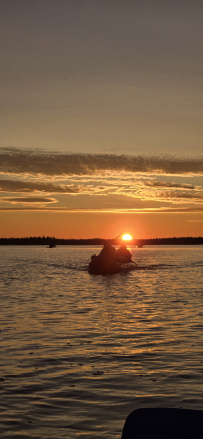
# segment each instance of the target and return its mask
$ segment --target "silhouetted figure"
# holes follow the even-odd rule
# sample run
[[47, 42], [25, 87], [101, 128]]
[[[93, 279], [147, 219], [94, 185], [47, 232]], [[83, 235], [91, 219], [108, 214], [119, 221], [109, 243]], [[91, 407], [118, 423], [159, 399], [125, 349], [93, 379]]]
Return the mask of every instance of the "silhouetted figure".
[[117, 261], [117, 254], [116, 249], [107, 242], [105, 242], [104, 246], [99, 255], [98, 256], [94, 255], [92, 255], [88, 270], [90, 273], [99, 274], [110, 274], [120, 272], [121, 270], [120, 266]]
[[105, 242], [103, 248], [98, 256], [102, 258], [103, 260], [103, 258], [108, 259], [110, 259], [114, 261], [116, 260], [117, 254], [116, 249], [111, 245], [107, 242]]
[[118, 262], [123, 263], [127, 263], [132, 261], [132, 255], [130, 251], [127, 248], [125, 244], [122, 244], [118, 250], [117, 250], [116, 254], [116, 258]]
[[[107, 242], [105, 242], [104, 246], [99, 255], [98, 256], [95, 254], [91, 256], [91, 260], [89, 264], [88, 269], [89, 273], [96, 274], [111, 274], [118, 273], [122, 271], [127, 271], [128, 269], [132, 269], [136, 267], [136, 264], [131, 260], [132, 255], [125, 245], [123, 245], [117, 250]], [[128, 266], [127, 262], [133, 262]]]

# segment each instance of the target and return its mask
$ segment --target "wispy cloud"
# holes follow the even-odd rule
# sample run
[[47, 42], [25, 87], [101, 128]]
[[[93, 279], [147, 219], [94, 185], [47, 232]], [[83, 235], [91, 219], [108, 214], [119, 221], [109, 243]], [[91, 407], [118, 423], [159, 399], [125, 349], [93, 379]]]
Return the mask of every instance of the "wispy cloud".
[[143, 183], [149, 187], [168, 188], [172, 188], [189, 189], [195, 189], [195, 186], [190, 184], [184, 184], [172, 182], [158, 181], [147, 181]]
[[199, 174], [203, 175], [203, 158], [183, 158], [164, 156], [134, 156], [107, 154], [74, 154], [48, 153], [37, 151], [16, 149], [14, 148], [1, 148], [0, 153], [0, 172], [6, 174], [24, 174], [57, 176], [76, 175], [90, 175], [100, 173], [104, 173], [107, 171], [121, 171], [137, 173], [162, 174], [176, 175], [189, 174], [194, 175]]
[[173, 200], [173, 202], [181, 203], [180, 202], [180, 201], [183, 203], [188, 203], [189, 201], [196, 204], [196, 202], [201, 203], [203, 202], [203, 193], [195, 192], [189, 192], [179, 191], [181, 192], [175, 191], [163, 191], [165, 192], [160, 192], [157, 198], [160, 197], [158, 198], [166, 200], [168, 199]]
[[[176, 207], [172, 207], [140, 208], [112, 208], [104, 209], [106, 208], [101, 209], [89, 208], [67, 208], [59, 207], [61, 208], [55, 207], [43, 207], [41, 206], [37, 207], [33, 206], [25, 207], [19, 206], [21, 207], [5, 207], [1, 208], [1, 211], [30, 211], [34, 210], [41, 211], [48, 211], [55, 212], [53, 211], [62, 212], [67, 212], [80, 213], [78, 212], [87, 213], [112, 213], [116, 214], [123, 213], [123, 214], [127, 213], [131, 214], [148, 213], [203, 213], [203, 207], [179, 207], [181, 206]], [[194, 220], [194, 222], [201, 222], [203, 221], [198, 221]]]
[[203, 220], [187, 220], [187, 222], [201, 223], [203, 223]]
[[[106, 209], [134, 209], [157, 208], [174, 207], [178, 204], [190, 207], [194, 204], [197, 209], [203, 204], [203, 186], [200, 182], [203, 171], [203, 158], [192, 158], [180, 159], [176, 157], [159, 157], [116, 155], [71, 154], [53, 153], [36, 150], [24, 150], [13, 148], [1, 148], [0, 153], [0, 171], [2, 175], [0, 181], [1, 203], [2, 209], [8, 204], [18, 204], [19, 208], [26, 205], [38, 208], [45, 207], [58, 201], [58, 209], [66, 208], [71, 209], [86, 207], [87, 211], [93, 206], [94, 212], [98, 208], [102, 211]], [[55, 199], [49, 196], [55, 194]]]
[[0, 197], [0, 202], [12, 204], [36, 204], [42, 204], [44, 205], [48, 203], [53, 203], [57, 202], [57, 200], [53, 198], [43, 197], [2, 197], [1, 199]]
[[[1, 179], [0, 182], [0, 191], [3, 192], [39, 192], [52, 193], [77, 194], [81, 192], [85, 192], [87, 191], [87, 187], [79, 185], [57, 185], [52, 183], [36, 182], [37, 181], [32, 182], [24, 180], [21, 181], [17, 180], [12, 180], [4, 179], [6, 180]], [[90, 187], [89, 190], [90, 192]]]

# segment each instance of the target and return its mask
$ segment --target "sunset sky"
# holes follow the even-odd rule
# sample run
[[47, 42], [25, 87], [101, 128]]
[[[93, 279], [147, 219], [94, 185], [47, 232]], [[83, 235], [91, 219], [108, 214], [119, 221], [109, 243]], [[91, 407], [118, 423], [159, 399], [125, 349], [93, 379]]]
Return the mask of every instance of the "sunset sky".
[[0, 30], [1, 61], [0, 76], [0, 118], [1, 122], [0, 143], [0, 237], [11, 237], [48, 235], [62, 238], [114, 238], [121, 232], [131, 233], [134, 238], [143, 238], [185, 236], [203, 236], [203, 48], [203, 3], [198, 0], [24, 0], [0, 0], [1, 25]]

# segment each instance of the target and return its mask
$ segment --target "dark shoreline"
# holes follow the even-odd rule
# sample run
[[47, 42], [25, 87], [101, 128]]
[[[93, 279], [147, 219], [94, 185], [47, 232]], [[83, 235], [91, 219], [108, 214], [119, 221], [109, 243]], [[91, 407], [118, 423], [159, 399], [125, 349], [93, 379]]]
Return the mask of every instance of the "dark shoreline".
[[[50, 245], [54, 246], [59, 245], [95, 245], [103, 245], [107, 241], [113, 245], [120, 245], [124, 242], [120, 239], [103, 239], [99, 238], [89, 239], [61, 239], [47, 236], [46, 237], [36, 237], [14, 238], [0, 238], [0, 245]], [[164, 238], [142, 239], [134, 239], [128, 243], [126, 243], [128, 246], [133, 245], [141, 246], [150, 245], [203, 245], [203, 237], [180, 237], [178, 238], [175, 237], [171, 238]]]

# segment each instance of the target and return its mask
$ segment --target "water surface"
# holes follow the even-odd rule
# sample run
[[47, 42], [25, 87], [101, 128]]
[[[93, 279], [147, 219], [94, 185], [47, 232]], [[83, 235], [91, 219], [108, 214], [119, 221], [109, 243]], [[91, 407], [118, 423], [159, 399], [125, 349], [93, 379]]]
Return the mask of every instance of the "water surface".
[[0, 246], [1, 274], [0, 310], [1, 315], [0, 328], [1, 345], [0, 374], [0, 401], [1, 409], [0, 438], [62, 439], [85, 438], [113, 439], [120, 438], [124, 421], [129, 412], [139, 407], [176, 407], [202, 409], [203, 379], [203, 312], [202, 305], [203, 287], [203, 248], [199, 246], [168, 247], [156, 246], [133, 249], [134, 260], [145, 269], [108, 276], [89, 275], [86, 269], [91, 254], [99, 252], [100, 248], [59, 246], [53, 249], [36, 246]]

